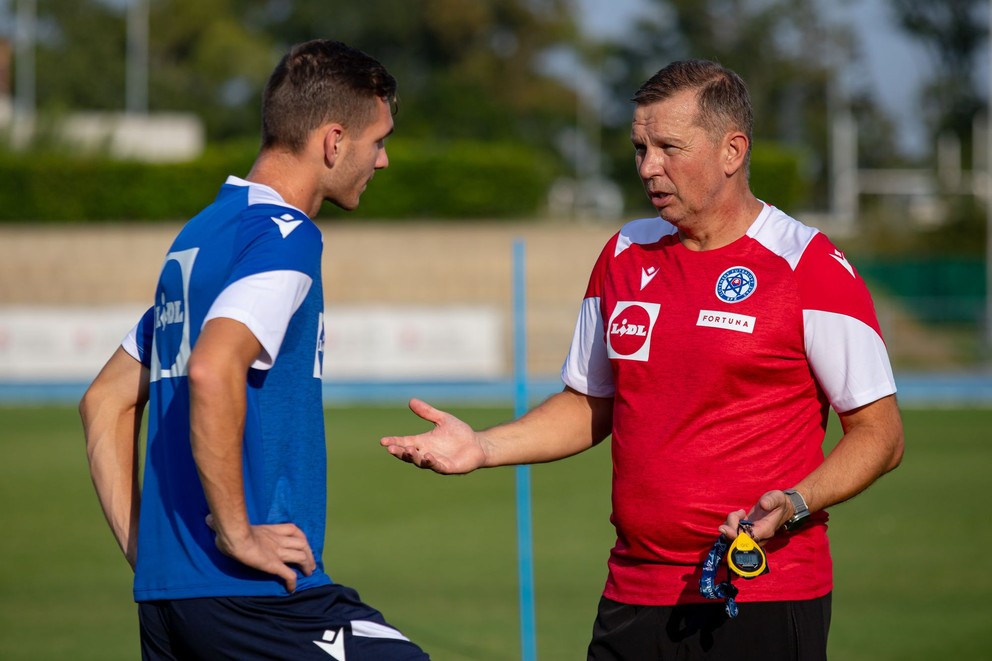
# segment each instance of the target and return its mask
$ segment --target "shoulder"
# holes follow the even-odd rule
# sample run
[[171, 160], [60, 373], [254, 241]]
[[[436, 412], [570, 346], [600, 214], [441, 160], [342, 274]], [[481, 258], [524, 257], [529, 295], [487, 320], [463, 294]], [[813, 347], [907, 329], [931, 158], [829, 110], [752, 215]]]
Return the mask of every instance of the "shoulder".
[[320, 230], [303, 211], [286, 203], [280, 194], [269, 186], [229, 176], [225, 186], [238, 187], [244, 196], [245, 206], [241, 213], [244, 229], [253, 234], [260, 234], [276, 240], [296, 242], [302, 239], [306, 241], [321, 237]]
[[676, 233], [676, 227], [658, 217], [652, 217], [633, 220], [623, 225], [620, 230], [607, 241], [600, 253], [595, 270], [600, 271], [605, 268], [627, 250], [636, 245], [650, 245], [658, 242], [665, 237]]
[[314, 239], [320, 239], [322, 235], [319, 229], [308, 217], [297, 210], [290, 207], [268, 204], [256, 204], [246, 208], [243, 213], [243, 222], [252, 229], [253, 233], [262, 234], [273, 240], [294, 243], [302, 240], [310, 242]]
[[785, 260], [794, 271], [810, 245], [815, 241], [828, 241], [820, 231], [804, 224], [773, 206], [767, 205], [746, 234], [769, 251]]
[[862, 289], [864, 285], [857, 272], [841, 250], [822, 232], [800, 222], [774, 207], [767, 207], [747, 234], [769, 251], [786, 261], [801, 286], [822, 292], [828, 283], [831, 287], [847, 291], [850, 285]]
[[586, 293], [586, 298], [598, 296], [603, 282], [609, 272], [615, 268], [625, 268], [618, 265], [619, 259], [630, 247], [641, 245], [649, 245], [657, 243], [667, 236], [675, 234], [677, 230], [674, 226], [658, 217], [636, 219], [627, 223], [607, 241], [600, 253], [591, 273]]
[[617, 256], [633, 245], [648, 245], [656, 243], [666, 236], [676, 234], [676, 228], [658, 216], [633, 220], [625, 224], [606, 246], [613, 246], [613, 257]]

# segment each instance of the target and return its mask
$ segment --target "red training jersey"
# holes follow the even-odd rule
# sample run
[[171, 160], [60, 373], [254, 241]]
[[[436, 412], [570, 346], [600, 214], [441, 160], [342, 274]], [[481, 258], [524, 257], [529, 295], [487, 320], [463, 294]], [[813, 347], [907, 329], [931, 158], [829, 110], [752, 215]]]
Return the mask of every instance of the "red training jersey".
[[[611, 553], [605, 597], [627, 604], [664, 605], [704, 602], [698, 591], [701, 565], [729, 511], [749, 509], [765, 491], [792, 487], [824, 461], [822, 448], [830, 406], [843, 413], [896, 392], [894, 380], [869, 291], [855, 269], [824, 235], [767, 205], [743, 238], [716, 250], [692, 251], [680, 244], [675, 227], [657, 217], [630, 222], [606, 244], [593, 270], [562, 376], [566, 385], [591, 396], [614, 397], [612, 517], [618, 538]], [[832, 589], [832, 568], [826, 533], [827, 512], [819, 512], [798, 532], [778, 534], [764, 544], [771, 572], [749, 581], [739, 581], [741, 602], [820, 598]]]

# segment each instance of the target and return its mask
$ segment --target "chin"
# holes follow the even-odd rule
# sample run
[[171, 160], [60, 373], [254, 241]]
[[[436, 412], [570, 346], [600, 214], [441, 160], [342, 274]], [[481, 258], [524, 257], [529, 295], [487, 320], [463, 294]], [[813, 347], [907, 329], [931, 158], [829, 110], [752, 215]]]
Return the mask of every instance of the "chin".
[[354, 202], [337, 200], [329, 199], [331, 200], [326, 200], [341, 209], [345, 211], [353, 211], [358, 208], [359, 204], [358, 200], [352, 201]]

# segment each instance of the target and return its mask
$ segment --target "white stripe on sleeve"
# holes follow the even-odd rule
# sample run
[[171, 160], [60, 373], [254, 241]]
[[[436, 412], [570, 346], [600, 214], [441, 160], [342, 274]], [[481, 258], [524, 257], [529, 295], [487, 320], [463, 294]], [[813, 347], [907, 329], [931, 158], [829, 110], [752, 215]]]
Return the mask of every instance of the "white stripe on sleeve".
[[140, 353], [137, 344], [137, 333], [140, 320], [128, 333], [123, 339], [121, 343], [122, 349], [136, 360], [141, 362]]
[[561, 376], [564, 383], [578, 392], [595, 397], [612, 397], [615, 393], [612, 368], [607, 353], [604, 336], [604, 324], [600, 311], [600, 297], [591, 297], [583, 300], [570, 348], [562, 369]]
[[406, 641], [410, 640], [397, 630], [393, 628], [373, 621], [359, 620], [351, 620], [352, 634], [357, 636], [372, 638], [392, 639]]
[[262, 345], [262, 351], [251, 367], [258, 369], [269, 369], [274, 365], [291, 318], [299, 308], [312, 286], [312, 278], [298, 271], [281, 270], [261, 273], [246, 277], [231, 284], [216, 298], [204, 320], [204, 324], [212, 318], [230, 318], [245, 324]]
[[804, 310], [804, 321], [806, 352], [815, 377], [835, 410], [845, 412], [870, 403], [897, 391], [891, 366], [884, 342], [874, 329], [858, 319], [845, 315], [817, 310]]

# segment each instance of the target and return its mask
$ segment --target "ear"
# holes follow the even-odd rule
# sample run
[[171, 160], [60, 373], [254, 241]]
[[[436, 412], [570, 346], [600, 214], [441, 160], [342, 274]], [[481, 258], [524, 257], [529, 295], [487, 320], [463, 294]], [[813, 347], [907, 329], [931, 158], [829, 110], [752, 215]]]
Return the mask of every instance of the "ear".
[[341, 143], [344, 137], [344, 128], [339, 124], [328, 124], [322, 128], [322, 141], [323, 157], [328, 168], [332, 168], [341, 152]]
[[746, 135], [741, 132], [730, 132], [725, 136], [724, 145], [724, 152], [725, 158], [724, 165], [725, 173], [729, 176], [735, 173], [743, 167], [749, 146], [749, 141]]

